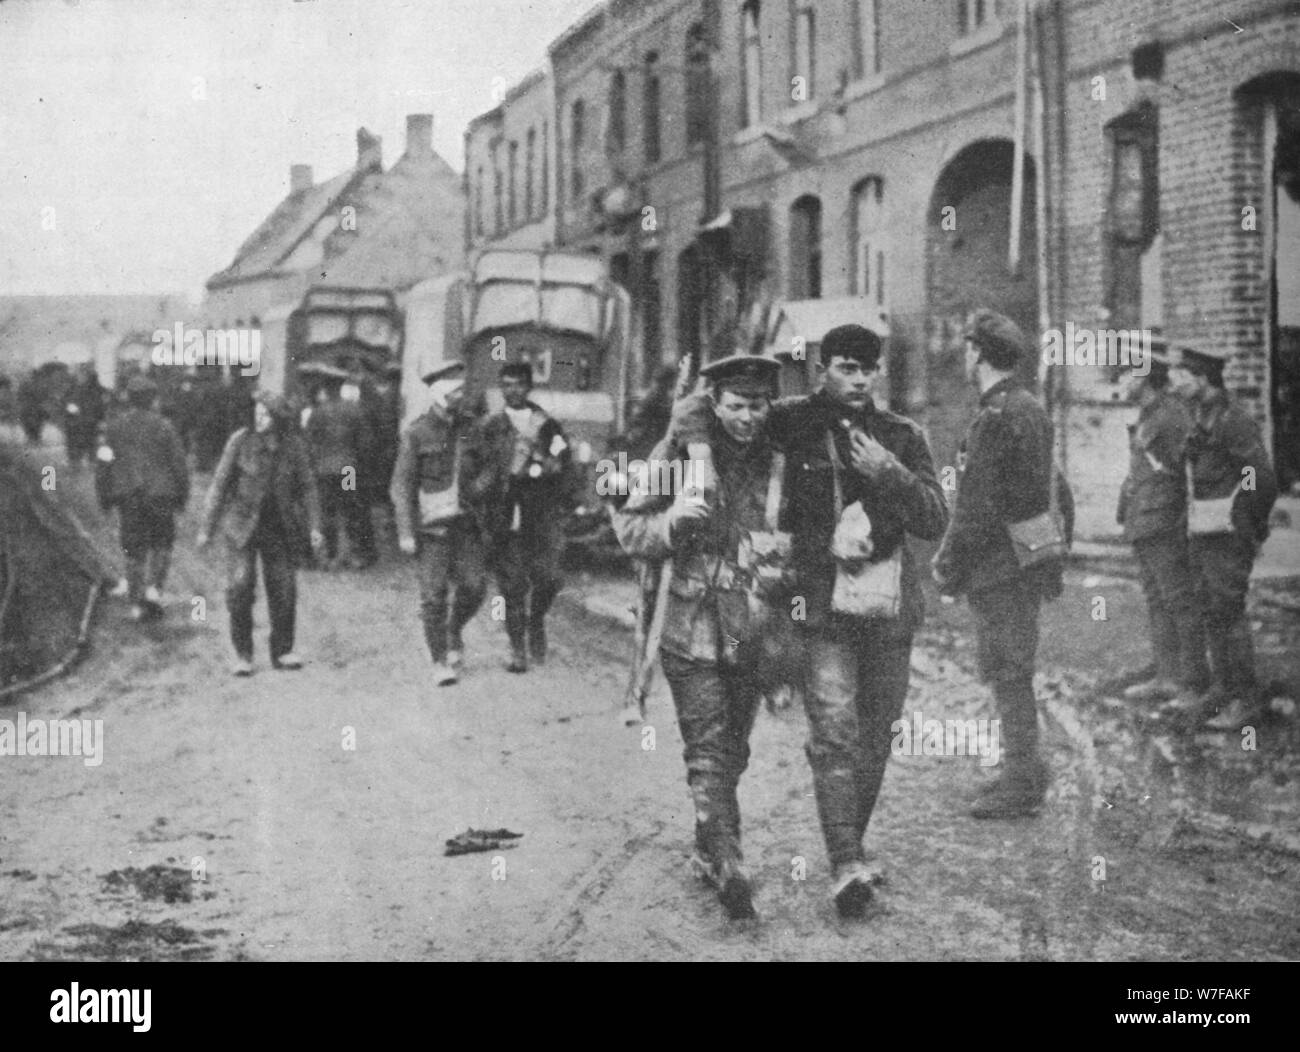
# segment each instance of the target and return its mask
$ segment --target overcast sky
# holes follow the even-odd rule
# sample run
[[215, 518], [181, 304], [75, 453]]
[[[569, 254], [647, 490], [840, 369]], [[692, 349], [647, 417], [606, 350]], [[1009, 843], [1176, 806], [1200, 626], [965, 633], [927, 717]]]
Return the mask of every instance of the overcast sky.
[[435, 149], [458, 171], [463, 167], [463, 132], [468, 119], [492, 107], [495, 77], [510, 85], [545, 61], [545, 47], [597, 0], [10, 0], [0, 3], [0, 293], [200, 292], [204, 279], [230, 262], [236, 247], [287, 193], [290, 163], [311, 164], [317, 183], [355, 163], [355, 131], [362, 125], [382, 136], [386, 168], [403, 152], [406, 113], [433, 112]]

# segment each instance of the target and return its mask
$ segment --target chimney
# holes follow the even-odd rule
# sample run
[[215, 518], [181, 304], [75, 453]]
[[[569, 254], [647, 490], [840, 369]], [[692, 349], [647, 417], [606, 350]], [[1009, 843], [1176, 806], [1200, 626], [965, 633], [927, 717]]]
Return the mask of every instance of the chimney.
[[290, 192], [294, 193], [311, 188], [313, 184], [312, 166], [301, 164], [293, 164], [290, 168]]
[[362, 127], [357, 130], [357, 166], [358, 170], [382, 169], [382, 139]]
[[433, 114], [408, 114], [406, 121], [406, 154], [414, 156], [425, 156], [432, 153]]

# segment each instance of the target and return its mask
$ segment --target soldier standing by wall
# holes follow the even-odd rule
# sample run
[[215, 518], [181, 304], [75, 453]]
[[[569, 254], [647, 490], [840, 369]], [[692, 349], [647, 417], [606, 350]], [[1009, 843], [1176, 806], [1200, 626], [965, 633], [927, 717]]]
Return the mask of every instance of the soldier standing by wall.
[[405, 554], [417, 556], [424, 636], [433, 662], [435, 683], [440, 686], [455, 683], [461, 671], [464, 647], [462, 630], [483, 602], [485, 590], [484, 558], [479, 525], [469, 508], [468, 480], [476, 477], [475, 452], [470, 444], [471, 419], [463, 411], [464, 364], [455, 363], [429, 371], [422, 379], [430, 388], [430, 408], [410, 425], [402, 435], [390, 491], [396, 518], [399, 548]]
[[484, 494], [485, 526], [489, 543], [488, 558], [505, 601], [506, 628], [512, 653], [506, 669], [518, 673], [527, 672], [530, 656], [535, 665], [544, 662], [547, 651], [545, 616], [561, 586], [560, 560], [564, 543], [563, 520], [573, 504], [569, 474], [571, 451], [560, 424], [528, 398], [532, 388], [532, 369], [525, 361], [502, 365], [499, 376], [506, 408], [481, 422], [472, 443], [482, 453], [485, 476], [475, 482], [476, 491]]
[[127, 580], [133, 621], [162, 615], [162, 591], [169, 567], [175, 534], [175, 515], [184, 507], [189, 495], [189, 473], [184, 450], [173, 426], [154, 410], [158, 389], [146, 376], [133, 376], [126, 385], [128, 408], [115, 414], [105, 426], [103, 440], [97, 452], [96, 491], [102, 508], [118, 508], [120, 519], [121, 542], [127, 566]]
[[1235, 731], [1262, 718], [1263, 702], [1256, 676], [1252, 639], [1246, 616], [1246, 601], [1252, 564], [1269, 532], [1269, 516], [1277, 494], [1276, 478], [1257, 423], [1227, 393], [1223, 385], [1225, 357], [1221, 351], [1182, 349], [1170, 375], [1171, 386], [1191, 407], [1194, 424], [1186, 446], [1191, 482], [1188, 531], [1191, 564], [1208, 639], [1214, 682], [1201, 697], [1177, 699], [1171, 707], [1212, 730]]
[[[1033, 686], [1041, 600], [1062, 594], [1062, 566], [1059, 558], [1022, 568], [1012, 545], [1007, 525], [1027, 521], [1049, 510], [1053, 480], [1053, 430], [1047, 411], [1016, 379], [1017, 365], [1030, 350], [1022, 332], [1009, 318], [986, 309], [975, 312], [966, 330], [966, 377], [980, 392], [980, 407], [962, 444], [958, 490], [949, 528], [932, 563], [941, 594], [966, 595], [974, 618], [980, 678], [991, 684], [1001, 724], [1005, 768], [1001, 776], [985, 788], [970, 814], [978, 818], [1012, 818], [1034, 814], [1040, 807], [1050, 780], [1050, 771], [1039, 755], [1037, 702]], [[1066, 537], [1072, 532], [1073, 508], [1066, 489], [1060, 488]]]
[[1209, 686], [1209, 670], [1205, 655], [1205, 635], [1190, 567], [1186, 528], [1187, 514], [1184, 448], [1193, 421], [1185, 404], [1169, 389], [1169, 351], [1163, 341], [1153, 343], [1148, 374], [1132, 377], [1129, 394], [1141, 405], [1136, 425], [1130, 425], [1130, 469], [1122, 486], [1117, 518], [1138, 559], [1148, 611], [1155, 672], [1153, 678], [1125, 689], [1125, 698], [1138, 701], [1168, 701], [1182, 694], [1196, 696]]

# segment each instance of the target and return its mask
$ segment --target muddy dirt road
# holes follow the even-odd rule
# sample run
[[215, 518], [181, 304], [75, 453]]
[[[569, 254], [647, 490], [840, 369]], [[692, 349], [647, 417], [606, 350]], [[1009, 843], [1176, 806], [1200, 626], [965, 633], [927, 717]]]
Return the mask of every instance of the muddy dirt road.
[[[231, 678], [216, 565], [180, 544], [165, 622], [131, 626], [119, 601], [103, 608], [93, 654], [68, 677], [7, 707], [0, 717], [102, 719], [103, 763], [90, 768], [78, 757], [4, 757], [0, 811], [0, 958], [328, 960], [515, 959], [933, 959], [1244, 960], [1300, 957], [1300, 858], [1282, 846], [1193, 823], [1169, 804], [1170, 785], [1115, 760], [1119, 746], [1049, 718], [1045, 739], [1056, 779], [1043, 815], [1031, 821], [979, 823], [964, 816], [966, 802], [987, 771], [977, 757], [899, 756], [891, 765], [867, 843], [887, 876], [865, 923], [840, 923], [831, 905], [798, 708], [760, 715], [740, 796], [761, 921], [731, 925], [686, 869], [692, 821], [672, 709], [665, 693], [652, 697], [647, 727], [627, 729], [615, 719], [628, 640], [570, 601], [555, 619], [551, 661], [521, 678], [501, 669], [502, 629], [483, 612], [468, 633], [469, 674], [456, 688], [433, 688], [419, 632], [411, 567], [392, 555], [368, 573], [304, 573], [300, 580], [300, 647], [310, 662], [300, 673], [269, 670], [259, 605], [259, 670], [250, 681]], [[970, 677], [968, 646], [939, 621], [926, 630], [906, 710], [939, 719], [989, 716], [986, 693]], [[512, 849], [445, 858], [443, 841], [465, 827], [507, 827], [525, 834]], [[193, 620], [195, 596], [206, 598], [206, 620]], [[1049, 667], [1044, 693], [1061, 694]]]

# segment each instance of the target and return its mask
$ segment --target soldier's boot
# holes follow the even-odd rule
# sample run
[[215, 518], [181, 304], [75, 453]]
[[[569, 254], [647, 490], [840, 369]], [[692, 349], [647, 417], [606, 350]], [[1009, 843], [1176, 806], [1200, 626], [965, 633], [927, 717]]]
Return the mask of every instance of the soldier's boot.
[[872, 886], [876, 878], [864, 860], [856, 859], [834, 865], [832, 888], [832, 897], [839, 915], [846, 919], [860, 919], [865, 916], [873, 895]]
[[546, 616], [559, 589], [557, 583], [547, 580], [534, 586], [530, 600], [528, 634], [530, 655], [535, 663], [541, 664], [546, 660], [548, 645], [545, 623]]
[[1176, 677], [1180, 685], [1180, 694], [1199, 695], [1209, 688], [1213, 679], [1207, 657], [1207, 639], [1199, 608], [1191, 606], [1177, 613], [1179, 639], [1179, 663]]
[[1164, 701], [1179, 694], [1178, 672], [1179, 644], [1178, 626], [1171, 612], [1162, 600], [1148, 597], [1149, 630], [1155, 665], [1154, 675], [1124, 689], [1123, 696], [1127, 701]]
[[993, 684], [1001, 721], [1004, 773], [982, 791], [970, 813], [973, 817], [981, 819], [1000, 819], [1032, 816], [1040, 808], [1050, 781], [1050, 772], [1038, 753], [1037, 705], [1030, 675]]
[[752, 901], [752, 883], [744, 866], [739, 837], [739, 810], [735, 795], [735, 787], [711, 772], [696, 772], [691, 778], [691, 789], [696, 808], [696, 853], [692, 860], [692, 870], [716, 890], [721, 904], [730, 919], [748, 919], [756, 916]]
[[1215, 642], [1215, 655], [1222, 672], [1225, 699], [1215, 699], [1218, 703], [1212, 712], [1208, 704], [1201, 711], [1205, 728], [1212, 731], [1235, 732], [1248, 725], [1256, 725], [1264, 718], [1265, 704], [1255, 674], [1253, 644], [1245, 618], [1239, 618], [1221, 633]]
[[528, 661], [526, 647], [526, 629], [527, 621], [525, 604], [527, 599], [521, 597], [506, 597], [506, 626], [511, 652], [511, 656], [506, 665], [506, 670], [515, 673], [525, 673], [528, 669]]
[[146, 581], [146, 596], [152, 594], [150, 601], [160, 605], [163, 591], [170, 567], [172, 556], [171, 546], [152, 548], [148, 554], [148, 567]]
[[451, 618], [447, 633], [447, 664], [458, 672], [462, 669], [464, 649], [463, 628], [473, 617], [483, 602], [485, 591], [481, 586], [476, 588], [463, 585], [457, 587], [452, 605]]
[[538, 615], [535, 604], [530, 614], [528, 625], [528, 648], [530, 657], [534, 664], [541, 665], [546, 661], [548, 646], [545, 624], [545, 614]]

